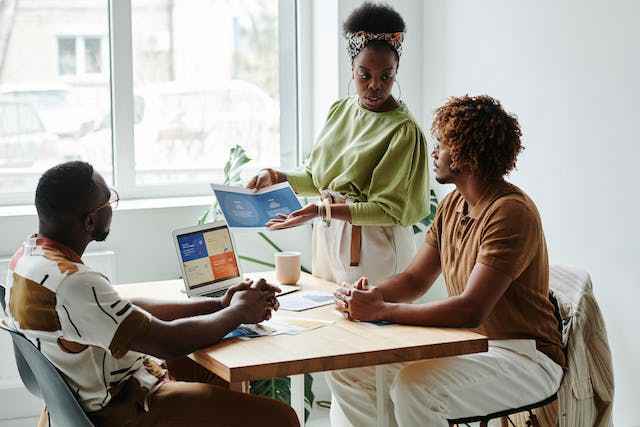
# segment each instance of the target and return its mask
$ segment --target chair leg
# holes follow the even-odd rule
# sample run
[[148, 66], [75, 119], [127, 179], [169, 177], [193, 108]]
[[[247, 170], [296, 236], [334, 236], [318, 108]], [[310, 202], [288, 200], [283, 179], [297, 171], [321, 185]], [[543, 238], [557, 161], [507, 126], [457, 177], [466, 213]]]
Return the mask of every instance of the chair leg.
[[41, 412], [37, 425], [37, 427], [49, 427], [48, 416], [48, 412], [46, 406], [45, 406]]
[[527, 421], [527, 425], [533, 427], [540, 427], [540, 424], [538, 419], [534, 412], [531, 410], [529, 410], [529, 420]]
[[501, 418], [501, 426], [504, 427], [516, 427], [516, 424], [511, 420], [510, 416], [506, 416]]

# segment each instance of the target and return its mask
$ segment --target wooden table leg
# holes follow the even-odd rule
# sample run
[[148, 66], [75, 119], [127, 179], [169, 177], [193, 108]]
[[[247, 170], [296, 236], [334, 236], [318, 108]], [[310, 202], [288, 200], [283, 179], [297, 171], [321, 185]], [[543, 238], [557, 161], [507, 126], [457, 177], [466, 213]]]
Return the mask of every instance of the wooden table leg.
[[376, 384], [377, 406], [376, 404], [377, 412], [377, 427], [388, 427], [390, 424], [390, 416], [389, 409], [387, 405], [388, 400], [387, 398], [388, 394], [387, 385], [385, 379], [385, 366], [376, 366]]
[[244, 393], [250, 393], [250, 382], [248, 381], [240, 381], [242, 382], [237, 382], [229, 383], [229, 388], [230, 390], [239, 392]]
[[301, 427], [304, 427], [305, 423], [305, 408], [304, 410], [305, 398], [304, 373], [299, 375], [294, 375], [290, 377], [291, 381], [291, 405], [298, 417]]

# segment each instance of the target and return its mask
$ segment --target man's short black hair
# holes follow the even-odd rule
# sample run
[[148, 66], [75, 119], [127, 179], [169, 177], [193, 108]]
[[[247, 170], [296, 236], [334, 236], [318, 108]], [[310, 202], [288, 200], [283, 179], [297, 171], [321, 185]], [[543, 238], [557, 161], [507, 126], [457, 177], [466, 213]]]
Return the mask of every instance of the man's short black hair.
[[343, 28], [344, 33], [355, 33], [359, 31], [363, 31], [375, 33], [383, 33], [406, 32], [406, 27], [405, 22], [399, 13], [393, 9], [390, 5], [380, 3], [366, 2], [352, 11], [344, 23]]
[[94, 169], [91, 164], [80, 161], [71, 161], [54, 166], [45, 172], [39, 180], [36, 191], [35, 200], [36, 209], [40, 220], [51, 225], [59, 225], [67, 222], [73, 215], [80, 215], [89, 209], [91, 198], [97, 188], [94, 178]]

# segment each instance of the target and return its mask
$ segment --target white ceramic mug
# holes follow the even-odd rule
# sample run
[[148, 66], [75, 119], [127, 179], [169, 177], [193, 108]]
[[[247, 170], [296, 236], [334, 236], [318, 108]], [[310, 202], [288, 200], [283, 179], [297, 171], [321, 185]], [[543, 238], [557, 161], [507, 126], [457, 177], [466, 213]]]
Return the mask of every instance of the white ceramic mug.
[[300, 252], [294, 252], [291, 251], [287, 252], [275, 253], [275, 269], [276, 279], [278, 283], [289, 285], [293, 285], [297, 284], [300, 277], [301, 265], [301, 256]]

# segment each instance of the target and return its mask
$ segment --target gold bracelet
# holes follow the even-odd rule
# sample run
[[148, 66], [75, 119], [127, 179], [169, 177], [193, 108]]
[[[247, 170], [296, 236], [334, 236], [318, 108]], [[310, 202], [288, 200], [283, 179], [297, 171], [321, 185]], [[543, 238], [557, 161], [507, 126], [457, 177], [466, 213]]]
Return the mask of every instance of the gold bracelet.
[[317, 212], [317, 216], [323, 220], [324, 220], [324, 204], [323, 206], [322, 202], [319, 202], [317, 203], [316, 204]]
[[323, 199], [324, 211], [323, 220], [326, 226], [330, 226], [331, 220], [331, 201], [328, 197]]

